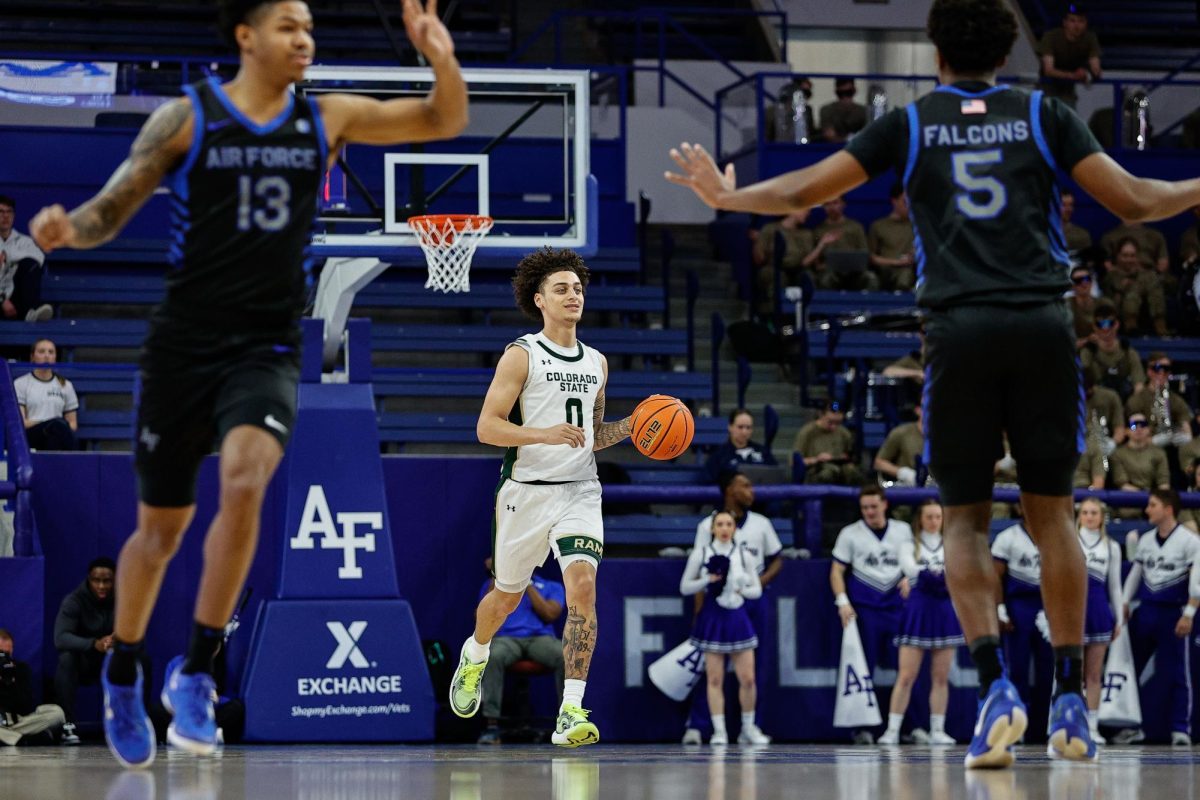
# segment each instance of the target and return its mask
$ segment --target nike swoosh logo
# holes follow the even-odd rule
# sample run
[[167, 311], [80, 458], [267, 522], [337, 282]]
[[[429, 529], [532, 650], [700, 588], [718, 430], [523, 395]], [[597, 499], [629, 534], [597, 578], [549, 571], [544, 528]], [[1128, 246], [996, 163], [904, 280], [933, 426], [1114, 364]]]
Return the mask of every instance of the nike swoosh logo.
[[264, 418], [264, 424], [286, 436], [289, 432], [289, 428], [279, 421], [273, 416], [273, 415], [269, 414]]
[[205, 127], [205, 131], [212, 132], [227, 127], [235, 121], [231, 118], [227, 118], [216, 122], [208, 123]]

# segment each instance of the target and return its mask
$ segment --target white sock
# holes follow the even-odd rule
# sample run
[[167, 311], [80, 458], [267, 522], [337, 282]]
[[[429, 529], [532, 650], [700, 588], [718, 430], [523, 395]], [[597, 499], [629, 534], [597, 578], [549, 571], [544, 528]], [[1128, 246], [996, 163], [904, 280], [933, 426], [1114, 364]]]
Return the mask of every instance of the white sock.
[[904, 719], [904, 714], [889, 713], [888, 718], [888, 732], [899, 733]]
[[725, 717], [723, 714], [719, 715], [714, 714], [711, 718], [714, 732], [714, 735], [718, 733], [722, 734], [726, 733]]
[[1088, 710], [1088, 717], [1089, 727], [1091, 731], [1096, 731], [1098, 728], [1098, 710]]
[[581, 708], [586, 686], [586, 680], [566, 679], [564, 682], [564, 688], [562, 706], [571, 705]]
[[743, 730], [755, 726], [755, 711], [743, 711], [741, 714], [741, 726]]
[[463, 652], [472, 663], [480, 663], [488, 660], [490, 653], [490, 641], [486, 644], [479, 644], [473, 635], [464, 642]]
[[931, 734], [944, 733], [946, 715], [931, 714], [930, 719]]

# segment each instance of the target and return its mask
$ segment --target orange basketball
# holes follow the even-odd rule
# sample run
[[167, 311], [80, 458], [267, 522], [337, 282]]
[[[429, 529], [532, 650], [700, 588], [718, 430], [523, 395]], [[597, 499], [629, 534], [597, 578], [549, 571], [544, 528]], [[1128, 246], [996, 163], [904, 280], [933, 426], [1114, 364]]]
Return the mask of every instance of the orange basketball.
[[631, 417], [631, 437], [636, 448], [643, 454], [655, 460], [668, 460], [677, 457], [690, 446], [695, 430], [695, 424], [691, 413], [684, 403], [673, 397], [662, 395], [652, 395], [637, 406]]

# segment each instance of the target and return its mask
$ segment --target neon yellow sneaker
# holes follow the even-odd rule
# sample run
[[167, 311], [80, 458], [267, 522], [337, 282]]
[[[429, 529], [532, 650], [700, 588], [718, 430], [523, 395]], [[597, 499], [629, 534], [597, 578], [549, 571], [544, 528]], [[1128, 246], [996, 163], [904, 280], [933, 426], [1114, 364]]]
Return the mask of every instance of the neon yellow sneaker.
[[576, 747], [598, 743], [600, 738], [597, 727], [588, 720], [589, 711], [574, 705], [564, 705], [560, 711], [557, 721], [556, 729], [551, 738], [552, 742], [557, 745], [567, 747]]
[[451, 680], [449, 693], [450, 707], [458, 717], [467, 718], [474, 716], [480, 708], [482, 694], [481, 679], [488, 662], [487, 660], [477, 663], [470, 661], [464, 652], [460, 656], [460, 662]]

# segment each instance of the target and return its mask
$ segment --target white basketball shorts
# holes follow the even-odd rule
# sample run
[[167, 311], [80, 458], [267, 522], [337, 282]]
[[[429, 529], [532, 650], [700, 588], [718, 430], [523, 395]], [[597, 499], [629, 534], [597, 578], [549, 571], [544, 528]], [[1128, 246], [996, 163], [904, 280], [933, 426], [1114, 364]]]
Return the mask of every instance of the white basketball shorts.
[[550, 485], [526, 484], [506, 479], [497, 491], [494, 521], [493, 566], [496, 589], [512, 593], [524, 592], [535, 569], [544, 563], [551, 550], [564, 573], [569, 565], [578, 561], [588, 561], [598, 568], [603, 554], [603, 520], [601, 510], [601, 487], [597, 479]]

